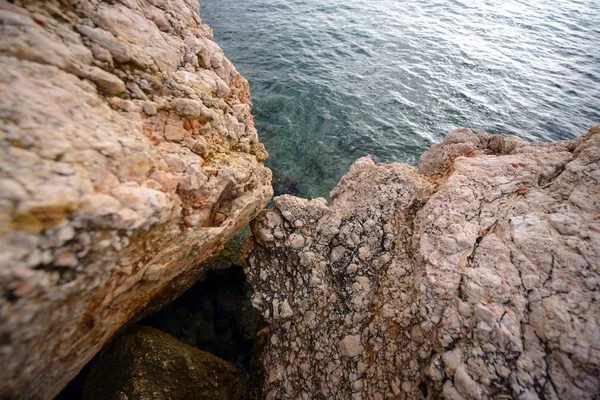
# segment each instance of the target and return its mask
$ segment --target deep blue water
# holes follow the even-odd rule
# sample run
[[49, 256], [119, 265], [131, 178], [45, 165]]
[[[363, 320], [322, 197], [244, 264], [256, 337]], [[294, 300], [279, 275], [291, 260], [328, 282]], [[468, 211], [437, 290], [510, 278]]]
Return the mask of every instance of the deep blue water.
[[275, 193], [289, 193], [306, 197], [326, 196], [356, 158], [370, 153], [378, 162], [415, 162], [423, 151], [453, 128], [463, 126], [535, 140], [572, 139], [600, 120], [600, 0], [594, 0], [518, 0], [201, 0], [201, 18], [215, 30], [215, 39], [251, 85], [255, 119], [260, 138], [271, 154], [267, 164], [273, 169]]

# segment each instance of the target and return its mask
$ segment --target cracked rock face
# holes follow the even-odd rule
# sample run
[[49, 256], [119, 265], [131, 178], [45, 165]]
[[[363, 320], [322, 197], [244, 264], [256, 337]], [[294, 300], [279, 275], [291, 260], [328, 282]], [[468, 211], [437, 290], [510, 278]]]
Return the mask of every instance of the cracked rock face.
[[247, 257], [246, 271], [255, 291], [253, 303], [271, 323], [270, 337], [263, 358], [267, 378], [263, 385], [268, 399], [412, 399], [427, 398], [468, 399], [508, 398], [531, 399], [592, 399], [600, 394], [600, 125], [576, 140], [541, 144], [461, 129], [450, 133], [441, 144], [435, 145], [420, 159], [419, 171], [402, 164], [376, 165], [368, 157], [357, 160], [332, 192], [330, 205], [323, 199], [306, 200], [284, 195], [274, 199], [274, 208], [264, 212], [252, 223], [253, 237]]
[[111, 2], [95, 0], [0, 1], [0, 366], [0, 398], [52, 398], [123, 324], [141, 313], [152, 299], [168, 300], [193, 283], [203, 272], [199, 265], [260, 211], [272, 195], [271, 172], [261, 164], [267, 155], [254, 129], [248, 85], [212, 40], [212, 30], [200, 22], [198, 0], [132, 0]]

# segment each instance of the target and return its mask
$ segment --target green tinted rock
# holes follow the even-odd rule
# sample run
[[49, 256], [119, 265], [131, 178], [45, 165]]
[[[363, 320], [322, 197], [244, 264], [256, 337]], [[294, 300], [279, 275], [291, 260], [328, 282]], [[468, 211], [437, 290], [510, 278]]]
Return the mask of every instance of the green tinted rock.
[[117, 338], [103, 350], [97, 360], [93, 364], [84, 386], [84, 400], [109, 399], [148, 400], [177, 399], [246, 399], [248, 391], [248, 378], [245, 370], [210, 354], [187, 345], [165, 333], [149, 327], [135, 326], [127, 333]]

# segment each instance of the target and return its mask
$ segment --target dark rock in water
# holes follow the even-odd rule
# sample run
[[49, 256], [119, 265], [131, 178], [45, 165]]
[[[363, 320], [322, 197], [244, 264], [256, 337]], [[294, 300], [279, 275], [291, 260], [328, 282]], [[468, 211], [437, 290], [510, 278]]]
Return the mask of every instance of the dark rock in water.
[[275, 176], [273, 179], [274, 196], [277, 196], [285, 194], [298, 195], [305, 193], [310, 189], [307, 184], [302, 177], [291, 174], [286, 174], [281, 176]]
[[210, 354], [185, 344], [165, 333], [149, 327], [135, 326], [127, 333], [119, 337], [106, 347], [92, 366], [84, 387], [84, 400], [107, 399], [232, 399], [248, 399], [248, 376], [245, 370]]

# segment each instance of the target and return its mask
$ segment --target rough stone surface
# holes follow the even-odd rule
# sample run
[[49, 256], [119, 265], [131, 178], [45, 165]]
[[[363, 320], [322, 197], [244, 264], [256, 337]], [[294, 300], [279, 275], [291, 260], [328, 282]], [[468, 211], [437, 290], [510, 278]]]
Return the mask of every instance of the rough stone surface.
[[92, 364], [91, 369], [84, 386], [83, 400], [112, 399], [142, 400], [147, 399], [161, 400], [174, 399], [211, 399], [232, 400], [247, 399], [249, 381], [246, 371], [213, 355], [185, 344], [165, 333], [149, 327], [136, 326], [124, 335], [117, 338], [104, 349]]
[[[473, 399], [594, 399], [600, 392], [600, 125], [576, 140], [541, 144], [461, 129], [453, 132], [421, 157], [418, 171], [404, 164], [376, 165], [368, 158], [358, 159], [332, 192], [330, 205], [323, 199], [306, 200], [284, 195], [274, 199], [274, 208], [264, 212], [252, 223], [253, 239], [248, 245], [246, 271], [255, 291], [253, 301], [271, 325], [269, 341], [262, 360], [268, 377], [263, 385], [268, 399], [415, 399], [424, 398]], [[292, 312], [283, 312], [286, 303]]]
[[360, 354], [361, 349], [360, 346], [360, 335], [349, 335], [340, 341], [339, 346], [340, 353], [345, 356], [350, 357], [354, 357]]
[[52, 398], [126, 321], [140, 314], [149, 302], [160, 294], [162, 304], [193, 283], [204, 271], [197, 266], [260, 211], [272, 195], [271, 172], [261, 164], [267, 155], [257, 136], [252, 120], [248, 85], [212, 40], [212, 30], [200, 22], [198, 0], [57, 1], [0, 1], [0, 366], [0, 398]]

